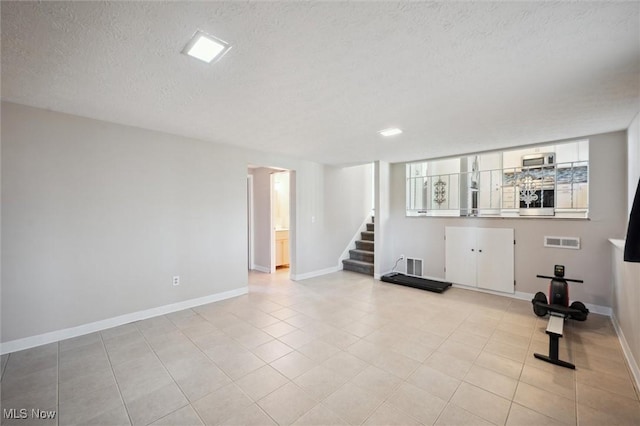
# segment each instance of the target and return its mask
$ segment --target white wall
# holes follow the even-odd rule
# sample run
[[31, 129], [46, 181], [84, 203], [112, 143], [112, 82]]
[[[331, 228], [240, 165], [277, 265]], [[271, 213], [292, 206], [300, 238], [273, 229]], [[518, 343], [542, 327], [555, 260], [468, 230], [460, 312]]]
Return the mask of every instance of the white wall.
[[290, 199], [289, 194], [289, 173], [285, 171], [273, 174], [274, 179], [273, 183], [274, 187], [274, 204], [273, 208], [274, 222], [275, 229], [289, 229], [290, 225], [289, 208]]
[[[612, 290], [613, 304], [613, 318], [624, 349], [637, 385], [640, 386], [640, 263], [623, 262], [624, 240], [613, 241], [613, 262], [612, 277], [614, 286]], [[635, 117], [627, 131], [627, 177], [628, 193], [627, 204], [629, 214], [633, 203], [640, 175], [640, 114]], [[625, 230], [628, 225], [628, 216], [625, 222]]]
[[271, 266], [271, 218], [270, 175], [273, 170], [266, 168], [251, 169], [251, 173], [254, 177], [253, 204], [254, 215], [254, 265], [255, 269], [265, 272], [269, 271]]
[[613, 299], [613, 319], [625, 354], [637, 385], [640, 386], [640, 268], [640, 263], [623, 262], [624, 240], [612, 240], [612, 273], [613, 287], [612, 291]]
[[[326, 185], [323, 165], [282, 156], [206, 142], [2, 102], [2, 227], [1, 341], [6, 342], [103, 320], [126, 314], [232, 290], [247, 288], [247, 268], [246, 177], [248, 164], [265, 164], [294, 171], [291, 184], [297, 201], [292, 210], [291, 253], [293, 274], [303, 275], [333, 267], [343, 248], [333, 252], [323, 225], [327, 207], [324, 203]], [[353, 178], [350, 191], [358, 192], [371, 183], [369, 178], [360, 182]], [[173, 275], [181, 275], [181, 286], [173, 287], [171, 281]], [[330, 181], [334, 191], [344, 191], [343, 186]], [[352, 230], [344, 238], [347, 243], [353, 234]], [[332, 205], [331, 212], [341, 207]], [[344, 215], [352, 214], [345, 207]]]
[[[573, 285], [571, 289], [572, 299], [599, 306], [611, 307], [611, 260], [608, 238], [623, 238], [626, 221], [626, 178], [625, 171], [626, 135], [624, 131], [590, 136], [590, 220], [548, 219], [464, 218], [405, 217], [405, 168], [403, 164], [394, 164], [391, 168], [391, 214], [389, 226], [394, 232], [388, 235], [391, 252], [388, 256], [393, 262], [400, 254], [424, 259], [424, 275], [444, 279], [444, 227], [451, 226], [494, 227], [514, 228], [516, 241], [515, 256], [516, 292], [533, 293], [544, 289], [547, 283], [535, 277], [536, 274], [550, 274], [554, 264], [564, 264], [567, 269], [567, 276], [584, 279], [586, 283]], [[543, 248], [543, 235], [581, 237], [582, 250]]]
[[324, 166], [324, 196], [326, 213], [323, 222], [327, 235], [327, 256], [335, 255], [334, 264], [339, 265], [339, 256], [347, 248], [353, 237], [359, 230], [365, 220], [370, 217], [373, 193], [372, 182], [373, 164], [367, 164], [356, 166], [346, 167]]
[[[374, 276], [377, 278], [387, 273], [392, 269], [396, 259], [393, 256], [394, 240], [391, 232], [395, 233], [395, 229], [391, 220], [392, 210], [392, 205], [391, 200], [395, 190], [405, 194], [405, 179], [403, 179], [401, 186], [393, 186], [391, 178], [391, 166], [388, 162], [378, 161], [375, 164], [375, 227], [376, 233], [375, 237], [374, 254], [375, 259], [374, 266]], [[404, 164], [401, 170], [405, 170]]]
[[[10, 104], [2, 103], [2, 340], [7, 341], [247, 286], [246, 262], [246, 214], [237, 214], [246, 211], [246, 163], [239, 150], [178, 137]], [[173, 287], [173, 275], [180, 275], [182, 285]]]
[[628, 197], [627, 201], [628, 211], [630, 213], [638, 183], [640, 179], [640, 114], [637, 114], [627, 131], [627, 153], [628, 151], [627, 166], [628, 171], [627, 180]]

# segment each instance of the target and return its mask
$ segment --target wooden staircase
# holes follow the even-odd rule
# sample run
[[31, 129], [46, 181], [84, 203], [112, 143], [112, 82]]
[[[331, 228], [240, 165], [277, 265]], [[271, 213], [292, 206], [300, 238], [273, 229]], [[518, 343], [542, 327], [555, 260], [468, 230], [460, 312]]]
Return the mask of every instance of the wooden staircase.
[[356, 249], [349, 250], [350, 258], [343, 260], [343, 269], [373, 276], [374, 274], [374, 217], [372, 217], [371, 222], [366, 224], [366, 231], [361, 232], [361, 239], [356, 241]]

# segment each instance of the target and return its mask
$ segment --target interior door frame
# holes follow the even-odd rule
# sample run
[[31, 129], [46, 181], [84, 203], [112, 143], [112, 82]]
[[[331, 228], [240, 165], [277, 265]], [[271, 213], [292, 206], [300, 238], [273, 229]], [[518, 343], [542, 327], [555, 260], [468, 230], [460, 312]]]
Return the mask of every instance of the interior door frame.
[[276, 251], [275, 218], [275, 176], [276, 173], [270, 173], [270, 209], [269, 207], [270, 214], [270, 246], [270, 273], [276, 273]]
[[255, 243], [254, 238], [254, 229], [255, 225], [254, 220], [254, 208], [253, 204], [254, 192], [254, 179], [253, 175], [249, 174], [247, 176], [247, 214], [248, 232], [247, 239], [248, 247], [247, 251], [248, 261], [248, 269], [252, 271], [255, 267], [254, 260], [254, 247]]
[[[245, 243], [251, 246], [247, 248], [248, 255], [251, 259], [251, 270], [256, 270], [265, 273], [276, 273], [276, 238], [275, 226], [276, 222], [275, 209], [275, 173], [287, 173], [289, 177], [289, 276], [295, 278], [296, 252], [295, 238], [296, 234], [296, 214], [295, 169], [287, 169], [279, 167], [250, 164], [247, 169], [263, 169], [260, 173], [249, 171], [247, 183], [248, 198], [247, 207], [247, 216], [250, 222]], [[268, 173], [264, 173], [264, 169], [268, 169]]]

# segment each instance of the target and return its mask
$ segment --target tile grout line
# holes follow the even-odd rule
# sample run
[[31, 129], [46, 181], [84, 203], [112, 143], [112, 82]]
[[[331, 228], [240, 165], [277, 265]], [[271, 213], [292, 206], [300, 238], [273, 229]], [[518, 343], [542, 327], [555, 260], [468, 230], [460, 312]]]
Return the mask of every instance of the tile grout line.
[[11, 354], [10, 352], [7, 356], [6, 361], [2, 367], [2, 371], [0, 373], [0, 382], [4, 379], [4, 375], [11, 356]]
[[[447, 401], [445, 406], [434, 423], [435, 425], [440, 418], [446, 409], [450, 405], [456, 405], [452, 402], [452, 399], [459, 389], [462, 383], [466, 383], [462, 378], [456, 387], [456, 388], [451, 394]], [[451, 336], [462, 324], [465, 321], [472, 315], [468, 314], [463, 321], [458, 324], [454, 329], [443, 341], [434, 352], [436, 352]], [[491, 335], [487, 340], [487, 343], [483, 346], [483, 350], [486, 345], [495, 332], [496, 328], [495, 327]], [[473, 365], [479, 356], [482, 351], [482, 349], [474, 359]], [[455, 406], [459, 408], [470, 413], [470, 412], [461, 407]], [[480, 416], [476, 415], [477, 417], [481, 418]], [[441, 373], [446, 374], [447, 373]], [[465, 375], [466, 378], [466, 372]]]
[[[138, 321], [133, 323], [137, 331], [141, 336], [146, 344], [152, 352], [155, 357], [161, 365], [164, 370], [174, 383], [177, 387], [184, 398], [187, 402], [187, 404], [179, 407], [175, 410], [170, 413], [167, 413], [167, 415], [174, 413], [174, 412], [187, 406], [187, 405], [191, 405], [191, 402], [180, 385], [178, 383], [174, 377], [167, 368], [164, 363], [160, 358], [157, 353], [155, 349], [149, 342], [146, 336], [143, 331], [138, 328], [137, 323], [142, 321]], [[188, 336], [184, 335], [180, 329], [168, 318], [164, 315], [160, 316], [164, 318], [168, 321], [185, 337], [190, 340]], [[150, 424], [166, 416], [162, 416], [147, 423]], [[193, 409], [195, 410], [198, 415], [197, 410]]]
[[[504, 424], [507, 422], [514, 402], [513, 400], [520, 380], [518, 378], [512, 397], [508, 399], [493, 392], [465, 381], [465, 379], [469, 372], [467, 371], [464, 376], [460, 381], [460, 383], [449, 399], [443, 409], [438, 416], [435, 423], [439, 420], [449, 404], [455, 405], [455, 406], [468, 412], [468, 411], [463, 408], [458, 406], [451, 402], [451, 399], [455, 394], [463, 383], [465, 383], [478, 388], [498, 397], [508, 400], [509, 406], [505, 419]], [[475, 358], [471, 363], [472, 367], [476, 365], [477, 360], [487, 346], [490, 340], [498, 330], [499, 324], [503, 321], [505, 314], [509, 309], [513, 302], [511, 302], [505, 308], [501, 310], [502, 313], [497, 326], [493, 328], [491, 335], [487, 339], [487, 341], [483, 344]], [[464, 322], [463, 320], [450, 334], [441, 345], [445, 343], [462, 325]], [[487, 369], [493, 372], [504, 376], [502, 373], [489, 369]], [[533, 331], [529, 337], [530, 341], [532, 339]], [[523, 367], [520, 371], [520, 377], [522, 373], [522, 369], [525, 367], [523, 362]], [[465, 320], [471, 316], [470, 313]], [[483, 417], [473, 414], [481, 418]], [[485, 419], [486, 420], [490, 422], [490, 420]]]
[[105, 344], [102, 332], [98, 332], [100, 337], [100, 341], [101, 341], [104, 352], [107, 357], [113, 378], [117, 388], [119, 396], [129, 420], [129, 424], [133, 426], [133, 422], [126, 403], [125, 403], [120, 386], [117, 378], [115, 374], [114, 368]]
[[[231, 381], [231, 384], [234, 384], [248, 399], [252, 401], [252, 405], [254, 405], [277, 425], [278, 423], [259, 403], [259, 400], [255, 400], [250, 396], [236, 383], [237, 381], [232, 378], [212, 359], [201, 349], [199, 345], [192, 340], [189, 336], [185, 335], [198, 349], [198, 350], [228, 377]], [[219, 329], [222, 333], [236, 342], [245, 349], [251, 353], [255, 356], [257, 356], [253, 351], [249, 349], [233, 337], [228, 335], [224, 330], [217, 327], [206, 318], [202, 316], [203, 320], [207, 322], [213, 326], [217, 329]], [[293, 380], [288, 377], [283, 375], [287, 379], [287, 383], [284, 384], [273, 390], [259, 399], [261, 400], [265, 398], [283, 387], [287, 384], [292, 384], [295, 386], [297, 386]], [[265, 366], [269, 366], [277, 372], [282, 375], [278, 370], [271, 366], [271, 363], [276, 361], [289, 354], [286, 354], [268, 363], [261, 359], [265, 364], [262, 368]], [[229, 314], [234, 316], [240, 321], [246, 322], [257, 329], [264, 332], [261, 328], [255, 326], [249, 323], [245, 320], [239, 317], [232, 312], [228, 312]], [[265, 344], [269, 343], [273, 341], [277, 341], [287, 346], [290, 346], [271, 335], [269, 335], [274, 338], [271, 341], [263, 343]], [[239, 380], [254, 372], [260, 368], [253, 370], [242, 376], [237, 379]], [[201, 420], [203, 420], [203, 424], [206, 424], [199, 414], [197, 410], [194, 409]], [[213, 391], [199, 399], [200, 400], [206, 397], [216, 391]], [[263, 314], [270, 315], [269, 313], [260, 310]], [[291, 348], [294, 350], [291, 352], [297, 352], [296, 348]], [[299, 416], [296, 420], [305, 415], [306, 413], [302, 414], [304, 415]], [[296, 328], [296, 330], [300, 330], [299, 328], [289, 324], [290, 325]], [[285, 322], [275, 317], [273, 317], [282, 322]], [[320, 402], [319, 400], [318, 403], [312, 409], [316, 407]], [[271, 302], [276, 304], [281, 305], [275, 302]], [[301, 389], [306, 394], [307, 392]], [[200, 314], [196, 312], [197, 316]], [[310, 397], [313, 401], [315, 399]], [[169, 319], [169, 321], [174, 322]], [[229, 418], [224, 419], [223, 421]]]
[[[379, 408], [385, 404], [398, 390], [402, 385], [403, 383], [407, 383], [409, 384], [411, 383], [407, 382], [405, 378], [400, 378], [401, 379], [399, 382], [387, 396], [381, 400], [381, 401], [371, 412], [363, 421], [362, 424], [366, 423], [367, 420], [371, 418]], [[453, 330], [434, 350], [427, 358], [427, 359], [441, 347], [444, 343], [450, 337], [453, 332]], [[363, 337], [357, 336], [355, 337], [360, 337], [358, 341], [353, 344], [357, 343], [360, 341], [366, 341], [366, 337], [385, 327], [380, 327]], [[410, 376], [422, 366], [425, 364], [423, 362], [419, 362], [409, 375], [408, 377]], [[377, 368], [381, 368], [376, 366], [368, 361], [356, 356], [359, 360], [360, 359], [368, 364]], [[330, 394], [333, 394], [350, 382], [348, 380], [347, 382], [338, 387], [335, 391]], [[409, 415], [409, 417], [415, 420], [418, 420], [413, 417]], [[343, 352], [348, 353], [349, 353], [347, 350], [343, 350]], [[392, 350], [391, 351], [402, 355], [404, 355], [399, 353]], [[389, 372], [389, 374], [391, 374], [395, 376], [394, 374]], [[441, 415], [439, 414], [438, 418]]]
[[[376, 411], [386, 403], [399, 389], [403, 383], [409, 383], [402, 379], [400, 381], [386, 397], [382, 399], [382, 400], [372, 411], [365, 419], [362, 423], [362, 424], [366, 423], [366, 421], [374, 415]], [[420, 421], [416, 419], [412, 416], [407, 414], [409, 417], [419, 422]], [[416, 371], [418, 367], [416, 367]]]
[[[241, 387], [237, 385], [235, 380], [226, 373], [214, 360], [209, 357], [191, 337], [183, 333], [181, 329], [169, 318], [167, 318], [176, 328], [184, 336], [197, 348], [199, 352], [223, 373], [231, 382], [230, 384], [234, 384], [246, 397], [262, 411], [264, 412], [261, 406], [259, 406], [258, 401], [254, 401]], [[192, 403], [189, 399], [173, 376], [168, 370], [157, 354], [154, 348], [150, 345], [141, 331], [139, 331], [149, 346], [174, 382], [178, 386], [188, 402], [190, 406]], [[203, 316], [194, 311], [195, 314], [199, 316], [205, 321], [210, 324], [243, 347], [245, 349], [253, 354], [253, 352], [245, 347], [239, 342], [232, 337], [228, 335], [221, 329], [216, 326]], [[198, 399], [200, 401], [225, 386], [222, 386], [211, 392], [210, 392]], [[199, 419], [206, 425], [206, 423], [196, 408], [194, 410]], [[239, 321], [245, 321], [230, 312], [229, 311], [228, 313], [235, 316]], [[239, 378], [239, 379], [257, 370], [257, 368]], [[264, 413], [270, 418], [272, 418], [266, 412]], [[185, 407], [181, 407], [174, 411], [176, 411]], [[167, 414], [167, 416], [171, 414], [174, 412]], [[271, 419], [276, 423], [275, 419]], [[286, 378], [291, 382], [291, 379]], [[269, 365], [267, 362], [265, 365]]]
[[578, 398], [578, 390], [577, 371], [576, 373], [574, 369], [574, 382], [575, 402], [574, 406], [575, 414], [575, 422], [576, 426], [579, 424], [579, 412], [578, 407], [579, 403]]
[[[199, 412], [192, 404], [205, 398], [225, 386], [222, 386], [213, 391], [208, 393], [197, 400], [192, 402], [186, 395], [184, 391], [173, 376], [168, 370], [164, 363], [157, 354], [155, 349], [149, 343], [143, 333], [139, 331], [145, 341], [152, 351], [156, 356], [174, 382], [176, 384], [187, 400], [198, 418], [199, 418], [203, 425], [207, 424], [204, 420]], [[234, 383], [233, 379], [205, 353], [204, 352], [197, 343], [195, 343], [191, 337], [183, 333], [181, 329], [170, 318], [166, 318], [177, 328], [177, 330], [182, 334], [193, 344], [204, 357], [210, 361], [229, 379]], [[217, 327], [206, 318], [199, 313], [190, 308], [194, 313], [196, 315], [219, 330], [223, 331]], [[185, 407], [181, 407], [161, 418], [166, 417], [178, 410], [179, 410]]]

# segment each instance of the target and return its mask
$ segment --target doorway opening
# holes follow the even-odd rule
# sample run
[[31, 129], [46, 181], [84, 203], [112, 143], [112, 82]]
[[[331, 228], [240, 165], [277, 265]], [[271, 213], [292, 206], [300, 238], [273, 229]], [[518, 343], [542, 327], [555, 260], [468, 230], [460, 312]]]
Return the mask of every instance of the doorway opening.
[[266, 273], [287, 272], [292, 273], [294, 266], [292, 245], [295, 229], [291, 220], [292, 211], [295, 207], [295, 195], [294, 186], [295, 172], [280, 168], [256, 166], [250, 165], [248, 169], [247, 187], [248, 269]]
[[290, 250], [289, 246], [290, 222], [290, 175], [288, 171], [283, 171], [271, 174], [271, 205], [272, 209], [271, 216], [271, 223], [273, 231], [272, 240], [273, 242], [271, 252], [272, 259], [271, 264], [271, 272], [275, 272], [278, 269], [290, 269]]

